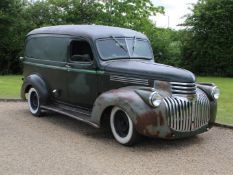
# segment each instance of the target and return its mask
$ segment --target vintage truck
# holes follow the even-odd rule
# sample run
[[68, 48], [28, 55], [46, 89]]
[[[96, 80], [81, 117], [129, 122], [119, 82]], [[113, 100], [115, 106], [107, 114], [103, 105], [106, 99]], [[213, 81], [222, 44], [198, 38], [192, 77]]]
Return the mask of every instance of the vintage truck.
[[47, 110], [54, 111], [87, 123], [97, 128], [104, 127], [109, 127], [116, 141], [124, 145], [131, 145], [137, 142], [142, 135], [167, 139], [174, 139], [188, 137], [205, 132], [212, 127], [216, 117], [217, 104], [217, 100], [219, 96], [219, 90], [214, 84], [206, 83], [197, 83], [194, 74], [186, 70], [166, 65], [155, 63], [151, 46], [147, 37], [143, 34], [133, 30], [115, 27], [95, 25], [63, 25], [40, 28], [31, 31], [26, 38], [25, 54], [23, 58], [24, 70], [24, 82], [22, 86], [21, 93], [22, 98], [28, 101], [29, 108], [31, 113], [36, 116], [40, 116], [42, 111]]

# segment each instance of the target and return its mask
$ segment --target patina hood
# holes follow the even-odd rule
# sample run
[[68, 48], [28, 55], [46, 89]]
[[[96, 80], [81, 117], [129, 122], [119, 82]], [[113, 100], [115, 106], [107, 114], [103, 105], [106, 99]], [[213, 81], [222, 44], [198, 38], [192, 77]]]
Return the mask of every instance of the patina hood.
[[141, 77], [143, 76], [148, 79], [148, 78], [158, 80], [173, 82], [182, 82], [191, 83], [195, 82], [195, 77], [193, 73], [184, 69], [182, 69], [166, 65], [155, 63], [153, 61], [135, 60], [124, 60], [120, 59], [122, 60], [114, 60], [105, 62], [104, 66], [103, 67], [105, 71], [118, 73], [122, 74], [126, 74], [137, 75]]

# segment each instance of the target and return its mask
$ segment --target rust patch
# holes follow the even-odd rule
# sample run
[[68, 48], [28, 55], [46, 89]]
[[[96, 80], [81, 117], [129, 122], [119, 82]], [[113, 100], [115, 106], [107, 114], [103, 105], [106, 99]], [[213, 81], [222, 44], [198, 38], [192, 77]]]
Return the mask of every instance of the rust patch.
[[119, 94], [117, 95], [121, 97], [122, 96], [127, 102], [131, 103], [135, 101], [134, 98], [135, 100], [135, 94], [132, 93], [125, 89], [112, 89], [114, 90], [110, 90], [110, 95], [109, 99], [110, 98], [114, 97], [114, 94]]
[[122, 89], [113, 89], [108, 92], [109, 93], [119, 93], [126, 92], [126, 90], [121, 88]]
[[147, 135], [151, 135], [150, 134], [146, 128], [143, 130], [143, 134], [149, 136]]
[[160, 131], [157, 131], [155, 135], [157, 137], [159, 137], [160, 133]]
[[161, 95], [164, 97], [172, 95], [171, 94], [171, 87], [169, 83], [168, 82], [160, 81], [156, 81], [155, 84], [154, 88], [160, 92], [160, 96]]
[[143, 114], [137, 119], [136, 126], [140, 132], [146, 135], [160, 136], [158, 135], [160, 135], [160, 131], [156, 131], [156, 133], [150, 133], [147, 128], [149, 127], [147, 126], [154, 126], [152, 127], [160, 126], [164, 125], [164, 119], [160, 110], [159, 113], [156, 112], [152, 110], [150, 110], [150, 111]]
[[167, 133], [169, 134], [166, 134], [165, 138], [167, 139], [171, 139], [174, 138], [173, 134], [171, 133]]
[[160, 110], [159, 115], [160, 121], [159, 119], [160, 123], [160, 126], [164, 125], [164, 119], [161, 112]]
[[166, 91], [168, 91], [169, 93], [170, 89], [170, 84], [169, 86], [168, 82], [161, 81], [157, 81], [155, 84], [155, 88], [158, 89]]

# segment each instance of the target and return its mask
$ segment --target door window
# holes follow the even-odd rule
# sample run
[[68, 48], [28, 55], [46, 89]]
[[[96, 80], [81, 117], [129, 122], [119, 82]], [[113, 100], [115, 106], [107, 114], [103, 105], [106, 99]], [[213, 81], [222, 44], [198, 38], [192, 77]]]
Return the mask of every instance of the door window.
[[93, 56], [91, 48], [88, 42], [86, 41], [72, 41], [71, 44], [71, 48], [70, 61], [73, 62], [89, 62], [93, 61]]

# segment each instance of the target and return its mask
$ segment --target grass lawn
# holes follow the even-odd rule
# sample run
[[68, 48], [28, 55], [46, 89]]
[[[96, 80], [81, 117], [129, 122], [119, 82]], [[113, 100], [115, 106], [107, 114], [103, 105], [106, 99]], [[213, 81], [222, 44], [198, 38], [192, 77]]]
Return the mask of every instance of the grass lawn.
[[[217, 121], [221, 123], [224, 123], [233, 124], [233, 78], [212, 77], [197, 77], [197, 81], [200, 82], [212, 82], [214, 83], [220, 88], [221, 94], [218, 105]], [[0, 76], [0, 98], [20, 98], [20, 90], [22, 83], [22, 79], [21, 81], [22, 76], [18, 75], [16, 76]]]
[[15, 99], [16, 98], [20, 98], [20, 90], [22, 83], [23, 82], [21, 78], [23, 77], [20, 75], [12, 75], [8, 76], [8, 75], [6, 76], [0, 76], [0, 99], [3, 98], [11, 98]]

